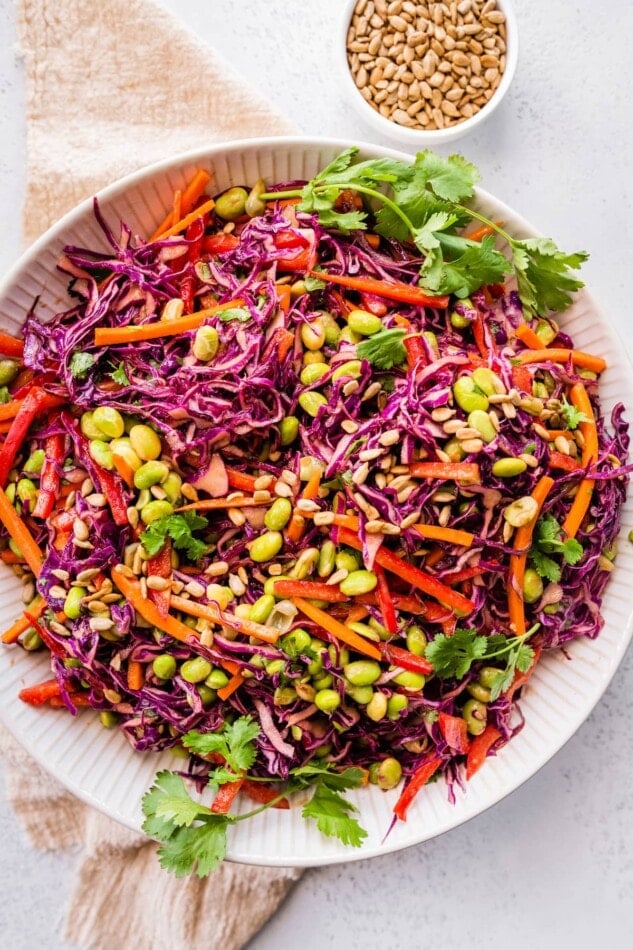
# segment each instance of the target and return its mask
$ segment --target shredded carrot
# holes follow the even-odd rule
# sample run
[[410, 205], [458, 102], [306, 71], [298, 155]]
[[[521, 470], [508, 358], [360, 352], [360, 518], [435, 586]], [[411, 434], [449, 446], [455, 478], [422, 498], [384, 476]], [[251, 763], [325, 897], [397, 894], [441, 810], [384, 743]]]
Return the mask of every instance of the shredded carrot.
[[158, 321], [141, 325], [129, 325], [121, 327], [106, 328], [102, 327], [95, 330], [94, 345], [103, 346], [130, 343], [176, 335], [198, 328], [206, 318], [212, 316], [221, 311], [242, 305], [244, 301], [240, 299], [234, 299], [214, 306], [173, 320]]
[[324, 581], [286, 579], [281, 578], [273, 583], [275, 595], [287, 598], [300, 597], [325, 601], [332, 603], [341, 603], [347, 601], [351, 598], [342, 592], [336, 584], [328, 584]]
[[13, 419], [17, 414], [24, 403], [24, 399], [15, 399], [0, 406], [0, 420], [4, 421]]
[[145, 676], [145, 668], [139, 661], [131, 660], [128, 662], [127, 673], [127, 684], [129, 690], [138, 691], [143, 687]]
[[20, 357], [23, 355], [24, 347], [24, 341], [14, 337], [4, 331], [0, 331], [0, 353], [6, 356], [16, 357]]
[[598, 373], [604, 372], [607, 365], [604, 359], [597, 356], [580, 351], [561, 348], [548, 349], [544, 348], [538, 350], [524, 350], [517, 357], [522, 365], [533, 363], [543, 362], [566, 363], [570, 361], [573, 366], [583, 368]]
[[495, 228], [490, 225], [482, 225], [482, 226], [464, 236], [469, 240], [479, 243], [486, 237], [495, 233]]
[[230, 487], [240, 491], [251, 492], [251, 493], [255, 491], [255, 483], [257, 480], [256, 476], [227, 467], [226, 472], [229, 484]]
[[425, 567], [430, 568], [434, 567], [445, 556], [446, 552], [441, 546], [434, 546], [425, 557], [424, 562]]
[[210, 620], [211, 622], [220, 623], [247, 636], [251, 636], [268, 643], [276, 643], [280, 635], [279, 630], [221, 611], [214, 603], [202, 604], [173, 594], [171, 600], [172, 607], [189, 615]]
[[[196, 172], [192, 180], [182, 193], [181, 200], [181, 213], [188, 213], [203, 193], [211, 178], [208, 172], [201, 169]], [[150, 241], [153, 241], [161, 237], [168, 228], [175, 223], [176, 220], [173, 215], [173, 205], [172, 209], [161, 224], [151, 236]]]
[[[581, 459], [583, 467], [587, 468], [597, 462], [599, 451], [597, 429], [593, 409], [586, 389], [582, 383], [576, 383], [571, 387], [569, 397], [571, 402], [588, 420], [580, 423], [580, 430], [584, 439], [584, 445]], [[595, 483], [595, 479], [585, 478], [581, 481], [571, 507], [563, 524], [563, 529], [568, 538], [575, 538], [590, 505]]]
[[160, 239], [163, 240], [169, 237], [174, 236], [182, 232], [191, 224], [198, 219], [203, 217], [214, 208], [215, 204], [214, 199], [210, 199], [199, 206], [187, 214], [174, 224], [160, 234]]
[[0, 558], [2, 562], [9, 565], [20, 564], [26, 563], [24, 557], [16, 555], [16, 554], [8, 548], [3, 550], [0, 554]]
[[43, 556], [41, 551], [30, 532], [22, 520], [17, 514], [13, 506], [8, 499], [4, 490], [0, 489], [0, 520], [4, 525], [24, 557], [35, 577], [39, 577], [43, 561]]
[[43, 598], [39, 598], [35, 604], [31, 605], [28, 618], [25, 613], [13, 623], [0, 637], [0, 641], [5, 644], [14, 644], [19, 638], [32, 624], [32, 620], [40, 617], [46, 607], [46, 603]]
[[533, 350], [543, 350], [544, 346], [543, 342], [526, 322], [518, 326], [515, 330], [515, 333], [518, 339], [526, 346]]
[[454, 529], [437, 525], [432, 525], [417, 523], [411, 527], [423, 537], [429, 540], [442, 541], [448, 544], [454, 544], [469, 548], [473, 543], [476, 537], [471, 533], [460, 529]]
[[362, 621], [369, 613], [369, 609], [363, 605], [354, 605], [349, 611], [346, 618], [346, 623], [348, 624]]
[[291, 292], [289, 284], [276, 284], [276, 289], [278, 300], [279, 308], [283, 313], [287, 313], [290, 308], [291, 298]]
[[233, 674], [227, 685], [217, 690], [217, 694], [221, 700], [225, 701], [227, 699], [241, 686], [244, 681], [243, 673], [239, 670]]
[[303, 614], [334, 637], [336, 642], [341, 641], [359, 653], [377, 660], [381, 660], [381, 654], [374, 644], [359, 635], [326, 612], [300, 597], [296, 597], [293, 602]]
[[180, 641], [186, 643], [190, 640], [199, 638], [199, 634], [176, 618], [171, 615], [163, 617], [152, 602], [148, 599], [143, 597], [139, 582], [127, 576], [118, 564], [112, 570], [112, 579], [114, 583], [138, 614], [154, 626]]
[[[306, 520], [305, 515], [295, 509], [290, 520], [286, 533], [289, 542], [296, 543], [301, 539], [305, 526]], [[308, 480], [305, 487], [302, 492], [301, 498], [307, 500], [314, 500], [318, 497], [322, 474], [321, 469], [316, 469]]]
[[176, 511], [201, 510], [206, 511], [227, 509], [245, 507], [253, 507], [271, 504], [271, 499], [265, 500], [257, 500], [252, 497], [246, 496], [231, 498], [219, 498], [199, 500], [177, 508]]
[[532, 492], [532, 497], [537, 503], [537, 509], [532, 521], [516, 530], [514, 541], [514, 548], [523, 553], [511, 554], [510, 559], [508, 585], [508, 601], [509, 619], [515, 635], [522, 636], [526, 633], [526, 624], [524, 607], [523, 586], [529, 548], [532, 538], [533, 531], [543, 505], [548, 495], [555, 483], [553, 479], [548, 476], [542, 476]]

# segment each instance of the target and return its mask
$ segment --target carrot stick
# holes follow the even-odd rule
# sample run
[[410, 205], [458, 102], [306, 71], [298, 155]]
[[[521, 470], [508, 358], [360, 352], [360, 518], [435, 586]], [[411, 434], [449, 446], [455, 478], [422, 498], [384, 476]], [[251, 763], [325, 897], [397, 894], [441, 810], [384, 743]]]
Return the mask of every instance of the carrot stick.
[[121, 591], [125, 598], [140, 615], [151, 624], [181, 642], [186, 643], [192, 639], [198, 639], [200, 634], [171, 615], [163, 617], [151, 601], [143, 597], [139, 582], [126, 576], [118, 564], [112, 570], [112, 579], [117, 588]]
[[449, 480], [469, 481], [479, 483], [481, 479], [479, 465], [475, 463], [441, 462], [417, 462], [409, 466], [409, 473], [412, 477], [423, 478], [431, 478]]
[[[383, 547], [377, 552], [375, 560], [377, 564], [421, 590], [440, 602], [454, 610], [467, 614], [473, 610], [474, 606], [473, 602], [462, 595], [392, 552]], [[340, 542], [361, 551], [362, 545], [357, 535], [342, 527], [339, 532]]]
[[252, 507], [271, 504], [272, 499], [264, 500], [255, 500], [253, 497], [243, 496], [229, 499], [225, 498], [200, 500], [177, 508], [177, 512], [192, 510], [200, 510], [204, 511], [213, 510], [218, 510], [243, 507]]
[[533, 363], [543, 362], [566, 363], [571, 361], [573, 366], [587, 369], [597, 373], [603, 372], [607, 365], [604, 359], [597, 356], [580, 351], [560, 348], [549, 349], [543, 348], [539, 350], [524, 350], [517, 357], [522, 365]]
[[24, 399], [15, 399], [0, 406], [0, 420], [4, 421], [13, 419], [17, 414], [24, 403]]
[[0, 554], [0, 559], [4, 563], [9, 565], [20, 564], [24, 564], [26, 560], [22, 557], [17, 555], [12, 551], [8, 548], [1, 551]]
[[544, 347], [543, 342], [531, 328], [528, 324], [524, 323], [518, 326], [515, 331], [516, 337], [523, 342], [525, 346], [536, 351], [542, 351]]
[[38, 619], [45, 610], [47, 605], [43, 598], [38, 598], [36, 602], [32, 604], [28, 612], [30, 616], [23, 615], [14, 622], [4, 633], [0, 638], [0, 641], [5, 644], [14, 644], [19, 638], [32, 624], [33, 619]]
[[19, 692], [18, 697], [20, 700], [30, 705], [38, 706], [43, 705], [48, 702], [54, 697], [58, 697], [62, 694], [59, 684], [55, 678], [32, 686], [24, 688]]
[[444, 557], [446, 553], [444, 549], [438, 545], [433, 547], [425, 557], [424, 562], [425, 567], [430, 568], [434, 567]]
[[0, 331], [0, 353], [7, 356], [14, 357], [20, 357], [23, 355], [24, 347], [24, 341], [16, 338], [4, 331]]
[[280, 579], [273, 584], [275, 595], [286, 598], [301, 597], [326, 601], [333, 603], [339, 603], [351, 600], [335, 584], [329, 585], [324, 582], [301, 580], [292, 580]]
[[217, 694], [223, 701], [227, 699], [241, 686], [244, 681], [243, 673], [239, 670], [233, 674], [227, 685], [217, 690]]
[[346, 618], [346, 624], [362, 621], [369, 613], [369, 609], [362, 604], [353, 606], [349, 611]]
[[214, 199], [210, 199], [200, 205], [164, 231], [160, 235], [161, 240], [177, 235], [183, 231], [196, 220], [203, 217], [214, 208], [215, 204]]
[[229, 782], [219, 787], [218, 791], [211, 806], [211, 811], [216, 814], [227, 814], [236, 798], [242, 786], [244, 778], [237, 778], [235, 782]]
[[[448, 544], [454, 544], [465, 547], [469, 547], [473, 544], [475, 537], [472, 533], [459, 529], [453, 529], [441, 526], [418, 523], [412, 526], [421, 536], [429, 540], [443, 541]], [[427, 557], [427, 566], [433, 566], [428, 561]]]
[[377, 660], [381, 660], [381, 653], [374, 645], [337, 620], [329, 614], [300, 597], [296, 597], [293, 602], [303, 614], [332, 635], [336, 641], [341, 641], [363, 655]]
[[[195, 203], [204, 191], [211, 178], [208, 172], [201, 169], [196, 172], [194, 177], [182, 194], [181, 201], [181, 213], [188, 213], [193, 207]], [[167, 229], [175, 223], [172, 209], [161, 224], [150, 238], [150, 242], [155, 240], [162, 236]]]
[[[584, 445], [582, 453], [582, 467], [587, 467], [597, 462], [599, 450], [597, 431], [593, 409], [585, 387], [582, 383], [576, 383], [571, 387], [569, 397], [572, 404], [581, 411], [588, 421], [580, 422], [580, 429], [584, 439]], [[595, 480], [586, 478], [581, 481], [571, 507], [563, 524], [563, 529], [568, 538], [575, 538], [591, 502]]]
[[343, 275], [336, 275], [321, 271], [310, 271], [309, 276], [357, 291], [371, 294], [394, 300], [419, 306], [426, 306], [444, 309], [449, 305], [449, 295], [432, 296], [418, 286], [392, 282], [372, 278], [354, 277]]
[[129, 325], [121, 327], [107, 328], [102, 327], [95, 330], [94, 342], [96, 346], [102, 346], [131, 343], [181, 334], [197, 328], [203, 323], [206, 318], [212, 316], [221, 311], [242, 305], [244, 301], [240, 299], [235, 299], [214, 306], [173, 320], [165, 321], [158, 321], [141, 325]]
[[463, 236], [467, 239], [479, 243], [487, 236], [495, 233], [495, 228], [490, 225], [484, 225]]
[[281, 633], [274, 628], [238, 617], [232, 614], [223, 612], [213, 603], [203, 604], [172, 594], [171, 603], [174, 608], [195, 617], [207, 619], [213, 622], [222, 624], [247, 636], [252, 636], [269, 643], [276, 643]]
[[524, 553], [510, 555], [510, 560], [508, 580], [508, 607], [510, 624], [516, 636], [523, 636], [526, 631], [526, 624], [524, 608], [523, 585], [529, 548], [532, 538], [533, 531], [543, 505], [555, 482], [548, 476], [542, 476], [532, 492], [532, 498], [536, 501], [538, 506], [534, 517], [531, 522], [517, 529], [514, 538], [514, 547]]
[[232, 469], [227, 467], [226, 470], [229, 486], [237, 490], [252, 493], [255, 489], [256, 476], [251, 475], [247, 473]]
[[34, 575], [38, 577], [40, 573], [43, 561], [43, 555], [30, 532], [9, 501], [4, 490], [0, 488], [0, 519], [20, 550]]
[[[290, 520], [287, 530], [287, 539], [295, 544], [300, 540], [304, 530], [306, 521], [304, 514], [295, 509]], [[313, 472], [301, 494], [301, 498], [307, 500], [314, 500], [318, 497], [320, 485], [322, 477], [322, 471], [319, 469]]]
[[145, 676], [145, 669], [142, 663], [134, 660], [130, 660], [127, 669], [127, 684], [129, 690], [138, 691], [143, 687]]

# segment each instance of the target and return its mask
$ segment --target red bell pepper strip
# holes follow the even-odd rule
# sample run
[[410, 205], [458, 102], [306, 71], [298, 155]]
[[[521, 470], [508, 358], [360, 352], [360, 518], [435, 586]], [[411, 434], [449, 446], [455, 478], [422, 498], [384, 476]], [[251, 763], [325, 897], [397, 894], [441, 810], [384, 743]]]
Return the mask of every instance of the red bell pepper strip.
[[[471, 613], [475, 606], [472, 601], [452, 589], [408, 562], [383, 546], [376, 554], [375, 563], [426, 593], [446, 606], [465, 614]], [[345, 528], [339, 528], [339, 539], [341, 543], [358, 550], [362, 550], [362, 544], [357, 535]]]
[[310, 242], [300, 231], [288, 230], [278, 232], [274, 237], [273, 241], [275, 248], [280, 250], [289, 249], [295, 249], [299, 247], [307, 247]]
[[386, 315], [388, 308], [384, 302], [384, 301], [375, 296], [370, 294], [362, 293], [361, 296], [362, 308], [367, 311], [379, 317]]
[[[202, 241], [204, 234], [204, 219], [198, 218], [188, 226], [185, 235], [186, 240], [190, 242], [187, 249], [187, 260], [192, 266], [199, 260], [202, 246]], [[183, 314], [191, 314], [194, 310], [194, 302], [196, 281], [193, 273], [188, 273], [182, 279], [180, 285], [180, 291], [183, 302]]]
[[[152, 576], [170, 580], [171, 582], [172, 574], [172, 563], [171, 559], [172, 549], [171, 541], [167, 539], [161, 550], [156, 554], [149, 558], [147, 562], [147, 571], [148, 577]], [[170, 608], [171, 600], [171, 586], [164, 590], [155, 590], [148, 587], [148, 597], [154, 604], [162, 617], [167, 617]]]
[[375, 566], [375, 572], [378, 580], [377, 589], [378, 602], [380, 607], [385, 627], [390, 634], [395, 634], [398, 629], [398, 623], [394, 603], [384, 569], [380, 566]]
[[34, 387], [26, 396], [15, 417], [0, 451], [0, 486], [4, 487], [10, 470], [32, 424], [46, 409], [62, 405], [65, 400], [50, 395], [38, 387]]
[[483, 567], [476, 565], [451, 573], [447, 573], [442, 576], [442, 580], [446, 583], [452, 586], [456, 584], [482, 575], [485, 571]]
[[526, 366], [512, 366], [511, 373], [512, 383], [514, 388], [521, 392], [532, 394], [532, 385], [533, 381], [532, 374]]
[[382, 641], [376, 644], [384, 660], [390, 664], [409, 671], [419, 673], [425, 676], [429, 675], [434, 671], [431, 663], [423, 657], [414, 654], [391, 643]]
[[493, 745], [501, 738], [501, 734], [499, 730], [491, 724], [488, 724], [483, 732], [472, 740], [467, 754], [466, 769], [466, 777], [469, 781], [483, 765], [488, 754]]
[[421, 337], [412, 335], [404, 338], [403, 342], [407, 355], [407, 362], [409, 370], [412, 371], [418, 363], [425, 367], [428, 363], [426, 351], [423, 343]]
[[234, 489], [247, 492], [252, 494], [255, 489], [256, 476], [226, 467], [226, 473], [228, 478], [229, 486]]
[[[278, 798], [279, 792], [277, 789], [267, 784], [258, 782], [248, 779], [243, 779], [242, 791], [252, 800], [260, 804], [269, 804]], [[273, 805], [274, 808], [288, 810], [290, 806], [287, 798], [282, 798]]]
[[212, 812], [218, 814], [224, 814], [228, 813], [244, 782], [244, 778], [238, 778], [235, 782], [231, 782], [220, 786], [211, 807]]
[[61, 657], [66, 656], [64, 649], [52, 638], [45, 626], [40, 623], [37, 618], [25, 610], [24, 615], [28, 620], [30, 625], [35, 629], [45, 645], [54, 656]]
[[465, 721], [462, 717], [449, 714], [440, 710], [438, 723], [441, 734], [450, 748], [460, 754], [467, 754], [470, 744], [468, 736], [467, 725]]
[[49, 702], [52, 698], [61, 696], [61, 690], [56, 678], [33, 686], [24, 688], [19, 692], [18, 697], [20, 700], [30, 705], [39, 706]]
[[417, 286], [385, 281], [366, 277], [353, 277], [345, 275], [335, 275], [322, 271], [310, 272], [310, 276], [354, 290], [371, 294], [403, 303], [407, 303], [418, 306], [427, 306], [446, 310], [450, 299], [448, 295], [432, 296]]
[[227, 253], [233, 250], [239, 245], [240, 239], [232, 234], [221, 232], [216, 234], [205, 236], [202, 240], [202, 251], [215, 255]]
[[274, 239], [276, 248], [281, 249], [287, 248], [295, 252], [277, 259], [277, 267], [280, 272], [286, 272], [290, 273], [310, 271], [316, 264], [316, 239], [313, 231], [305, 228], [305, 232], [297, 231], [280, 232]]
[[581, 463], [573, 457], [557, 451], [551, 453], [548, 462], [548, 468], [555, 470], [561, 470], [569, 473], [578, 471], [582, 469]]
[[[88, 693], [82, 692], [72, 692], [68, 694], [69, 701], [76, 707], [90, 707], [91, 705]], [[52, 696], [48, 704], [53, 708], [67, 708], [65, 703], [61, 696]]]
[[45, 444], [45, 456], [40, 481], [40, 488], [33, 514], [34, 517], [43, 518], [48, 518], [52, 511], [60, 490], [61, 474], [64, 459], [65, 443], [65, 435], [60, 433], [47, 437]]
[[127, 504], [123, 490], [122, 482], [118, 474], [108, 471], [95, 463], [94, 465], [101, 489], [106, 498], [116, 525], [121, 526], [129, 525], [127, 514]]
[[439, 755], [433, 754], [419, 765], [405, 786], [393, 810], [395, 814], [400, 820], [405, 821], [408, 809], [418, 793], [428, 782], [441, 765], [442, 760]]
[[489, 356], [489, 350], [485, 338], [485, 334], [483, 322], [483, 316], [478, 311], [476, 316], [472, 323], [473, 335], [476, 345], [482, 358], [487, 359]]
[[9, 334], [3, 331], [0, 331], [0, 353], [7, 356], [14, 357], [20, 357], [23, 355], [24, 347], [24, 341], [16, 338]]

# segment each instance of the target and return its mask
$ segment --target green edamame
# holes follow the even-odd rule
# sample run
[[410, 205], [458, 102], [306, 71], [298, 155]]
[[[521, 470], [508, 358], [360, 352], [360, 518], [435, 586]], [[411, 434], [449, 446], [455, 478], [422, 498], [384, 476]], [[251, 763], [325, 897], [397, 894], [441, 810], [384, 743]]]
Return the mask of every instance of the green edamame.
[[360, 660], [349, 663], [344, 666], [344, 674], [347, 680], [354, 686], [370, 686], [378, 680], [382, 671], [379, 663], [372, 660]]
[[205, 685], [215, 690], [221, 689], [227, 685], [229, 681], [229, 677], [225, 671], [215, 667], [205, 679]]
[[168, 502], [163, 500], [154, 500], [143, 506], [140, 512], [140, 517], [144, 524], [148, 525], [155, 521], [172, 514], [174, 510], [172, 505]]
[[338, 365], [332, 374], [332, 381], [335, 381], [341, 378], [347, 377], [352, 378], [358, 378], [361, 374], [362, 365], [360, 360], [349, 360]]
[[138, 490], [146, 489], [159, 484], [166, 479], [169, 474], [169, 469], [167, 465], [160, 461], [154, 460], [143, 463], [134, 473], [134, 485]]
[[70, 588], [66, 596], [63, 607], [63, 611], [69, 619], [74, 620], [80, 616], [82, 609], [81, 601], [87, 594], [87, 590], [83, 587], [75, 586]]
[[476, 384], [472, 376], [464, 375], [457, 379], [453, 386], [453, 395], [456, 402], [465, 412], [469, 413], [476, 410], [486, 411], [489, 406], [489, 401], [487, 396]]
[[204, 325], [198, 328], [193, 342], [192, 349], [194, 355], [199, 361], [206, 362], [211, 361], [217, 354], [219, 347], [219, 336], [217, 330], [213, 327]]
[[374, 572], [365, 570], [356, 570], [350, 572], [346, 578], [339, 585], [341, 592], [348, 596], [356, 596], [371, 592], [377, 586], [377, 577]]
[[423, 630], [418, 625], [411, 625], [408, 629], [406, 635], [407, 650], [415, 655], [420, 656], [424, 655], [428, 640]]
[[525, 602], [530, 604], [534, 603], [540, 599], [543, 593], [544, 587], [542, 579], [534, 568], [526, 568], [523, 583], [523, 594]]
[[324, 542], [320, 550], [317, 565], [317, 573], [319, 577], [324, 578], [328, 577], [333, 573], [335, 565], [336, 548], [333, 542], [328, 540]]
[[115, 467], [111, 450], [107, 442], [100, 439], [93, 439], [89, 444], [89, 454], [96, 463], [106, 470], [113, 470]]
[[278, 554], [282, 547], [283, 543], [283, 535], [278, 531], [268, 531], [257, 538], [250, 544], [250, 555], [253, 560], [259, 563], [265, 562], [271, 560]]
[[329, 366], [323, 362], [315, 362], [305, 365], [300, 375], [300, 381], [303, 385], [310, 386], [317, 382], [329, 372]]
[[177, 664], [175, 658], [167, 653], [156, 656], [152, 663], [152, 669], [154, 674], [159, 678], [165, 680], [169, 680], [175, 675], [177, 668]]
[[132, 447], [140, 459], [144, 461], [154, 460], [159, 458], [161, 453], [161, 441], [157, 433], [149, 426], [142, 424], [138, 424], [131, 427], [129, 433], [129, 437]]
[[267, 528], [272, 531], [281, 531], [287, 524], [292, 512], [292, 505], [288, 498], [277, 498], [273, 503], [264, 516], [264, 523]]
[[316, 391], [302, 392], [297, 400], [302, 409], [312, 417], [316, 417], [321, 407], [327, 404], [328, 401], [324, 395]]
[[92, 421], [94, 425], [102, 434], [101, 439], [104, 436], [109, 439], [118, 438], [123, 435], [125, 427], [123, 418], [120, 412], [116, 408], [105, 406], [99, 406], [92, 412]]
[[231, 187], [216, 199], [214, 210], [218, 216], [227, 221], [233, 221], [245, 214], [246, 202], [248, 198], [248, 193], [243, 187]]
[[275, 597], [271, 594], [265, 593], [253, 603], [249, 610], [249, 619], [254, 622], [264, 624], [274, 608], [275, 604]]
[[468, 417], [468, 425], [478, 431], [482, 439], [487, 443], [492, 442], [496, 437], [497, 433], [488, 413], [482, 410], [473, 410]]
[[314, 698], [314, 703], [319, 710], [327, 714], [331, 714], [339, 707], [341, 700], [339, 694], [334, 690], [329, 688], [319, 689]]
[[41, 472], [45, 458], [45, 452], [41, 449], [36, 449], [31, 455], [24, 464], [23, 471], [30, 474], [38, 474]]
[[388, 701], [386, 694], [377, 690], [374, 694], [369, 702], [365, 707], [365, 711], [367, 715], [372, 721], [377, 722], [381, 720], [387, 715]]
[[299, 419], [295, 416], [286, 416], [279, 424], [280, 441], [283, 446], [291, 444], [297, 437], [299, 432]]
[[492, 474], [501, 478], [511, 478], [516, 477], [524, 473], [527, 469], [527, 465], [522, 459], [516, 458], [509, 457], [496, 460], [493, 464], [492, 469]]
[[393, 682], [406, 689], [412, 691], [419, 691], [423, 689], [426, 681], [424, 675], [422, 674], [407, 670], [404, 670], [403, 672], [394, 677]]
[[369, 769], [369, 779], [370, 783], [377, 785], [383, 790], [389, 790], [395, 788], [401, 780], [402, 774], [402, 768], [398, 760], [392, 757], [388, 757], [380, 761], [373, 763]]
[[383, 326], [382, 322], [379, 317], [367, 311], [356, 309], [350, 312], [347, 318], [348, 327], [354, 332], [362, 336], [370, 336], [375, 334], [381, 330]]
[[19, 370], [19, 365], [17, 361], [9, 359], [2, 359], [0, 362], [0, 386], [5, 386], [10, 384], [17, 377]]
[[212, 666], [207, 660], [202, 657], [196, 657], [185, 661], [181, 666], [180, 671], [181, 676], [187, 683], [196, 684], [205, 681], [212, 671]]
[[486, 729], [487, 713], [487, 709], [486, 704], [475, 699], [470, 699], [464, 705], [462, 712], [462, 716], [466, 723], [468, 732], [474, 736], [480, 735]]

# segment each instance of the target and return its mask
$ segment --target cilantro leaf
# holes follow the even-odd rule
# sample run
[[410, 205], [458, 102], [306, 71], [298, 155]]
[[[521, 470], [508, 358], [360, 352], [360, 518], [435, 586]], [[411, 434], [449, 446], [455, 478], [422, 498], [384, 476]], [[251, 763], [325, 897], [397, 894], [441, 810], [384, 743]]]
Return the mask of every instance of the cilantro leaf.
[[175, 874], [179, 878], [194, 873], [200, 878], [208, 876], [225, 859], [227, 848], [227, 829], [231, 821], [226, 815], [213, 815], [203, 824], [197, 827], [185, 828], [178, 828], [173, 835], [166, 839], [158, 850], [158, 856], [162, 868]]
[[122, 385], [126, 386], [130, 385], [130, 381], [127, 375], [125, 365], [122, 361], [117, 368], [110, 375], [112, 380]]
[[[484, 284], [501, 282], [511, 267], [506, 257], [494, 248], [494, 237], [486, 236], [480, 243], [470, 241], [464, 238], [455, 238], [440, 234], [438, 243], [442, 246], [442, 251], [426, 259], [420, 271], [429, 288], [439, 293], [452, 293], [461, 298], [467, 297]], [[450, 252], [450, 259], [444, 259], [444, 249]]]
[[505, 669], [500, 669], [496, 675], [492, 679], [490, 687], [490, 701], [494, 701], [511, 686], [514, 676], [514, 668], [508, 664]]
[[562, 574], [561, 568], [556, 561], [544, 554], [537, 548], [533, 548], [530, 553], [530, 558], [533, 565], [538, 574], [552, 583], [557, 583], [560, 581]]
[[190, 561], [197, 561], [208, 551], [208, 545], [193, 536], [193, 532], [204, 529], [208, 526], [208, 520], [192, 511], [186, 511], [178, 514], [167, 515], [150, 524], [145, 531], [141, 534], [140, 539], [145, 549], [150, 556], [157, 554], [163, 547], [167, 538], [171, 539], [176, 549], [184, 551]]
[[589, 418], [572, 404], [565, 399], [564, 399], [559, 413], [565, 419], [567, 426], [570, 430], [575, 430], [583, 422], [590, 422]]
[[193, 730], [185, 734], [182, 741], [185, 747], [198, 755], [206, 756], [212, 753], [217, 753], [223, 757], [227, 766], [234, 772], [233, 781], [236, 775], [246, 771], [251, 768], [255, 760], [257, 752], [256, 740], [260, 733], [260, 726], [249, 716], [241, 716], [232, 723], [225, 723], [221, 729], [213, 733], [201, 733]]
[[560, 312], [565, 310], [571, 303], [571, 293], [583, 287], [584, 283], [575, 277], [571, 276], [570, 271], [577, 270], [588, 258], [588, 254], [582, 251], [571, 254], [566, 254], [560, 251], [550, 238], [531, 238], [511, 241], [512, 258], [517, 278], [518, 289], [526, 317], [535, 314], [545, 315], [550, 311]]
[[530, 552], [530, 557], [538, 573], [556, 584], [561, 578], [561, 570], [558, 564], [548, 555], [557, 554], [562, 555], [564, 561], [571, 566], [577, 564], [582, 558], [584, 552], [581, 544], [576, 539], [570, 538], [562, 540], [563, 531], [557, 520], [552, 515], [548, 514], [537, 521], [534, 534], [534, 543]]
[[380, 331], [357, 345], [357, 354], [360, 359], [367, 359], [375, 368], [387, 370], [404, 362], [407, 355], [403, 342], [406, 331], [402, 329], [389, 329]]
[[314, 277], [306, 276], [303, 280], [306, 290], [306, 292], [311, 292], [324, 289], [327, 285], [324, 281], [318, 278]]
[[357, 810], [355, 806], [344, 798], [339, 792], [323, 784], [319, 784], [311, 798], [302, 809], [302, 817], [314, 819], [319, 830], [325, 835], [338, 838], [344, 844], [359, 848], [367, 833], [353, 816]]
[[81, 380], [85, 379], [89, 371], [96, 364], [96, 359], [91, 353], [75, 352], [71, 358], [69, 368], [72, 376], [76, 379]]
[[453, 202], [462, 202], [472, 197], [474, 193], [474, 186], [480, 178], [477, 168], [460, 155], [454, 154], [445, 158], [427, 149], [417, 154], [414, 164], [414, 170], [418, 179], [424, 181], [437, 197]]
[[322, 764], [312, 762], [306, 765], [298, 767], [292, 770], [291, 774], [295, 783], [300, 783], [301, 787], [311, 784], [317, 780], [324, 784], [328, 787], [340, 791], [360, 787], [364, 778], [362, 769], [351, 767], [339, 772], [327, 762]]
[[487, 643], [487, 638], [477, 634], [476, 630], [457, 628], [452, 636], [448, 637], [444, 634], [437, 635], [426, 647], [425, 656], [432, 664], [435, 672], [440, 678], [449, 679], [461, 679], [469, 672], [472, 663], [486, 655]]
[[217, 316], [221, 322], [227, 323], [236, 321], [242, 323], [248, 322], [251, 318], [250, 312], [245, 308], [237, 307], [239, 308], [232, 308], [221, 311]]

